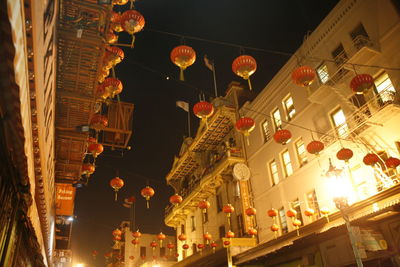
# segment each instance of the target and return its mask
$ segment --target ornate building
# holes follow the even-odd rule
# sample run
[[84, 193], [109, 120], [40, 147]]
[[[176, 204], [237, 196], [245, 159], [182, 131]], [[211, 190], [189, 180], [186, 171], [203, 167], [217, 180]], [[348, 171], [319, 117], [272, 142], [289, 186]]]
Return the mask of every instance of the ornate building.
[[[233, 129], [238, 117], [237, 109], [248, 99], [248, 95], [238, 83], [231, 83], [225, 97], [215, 98], [211, 103], [214, 109], [213, 113], [207, 118], [202, 120], [194, 138], [189, 137], [184, 140], [179, 155], [175, 159], [171, 170], [166, 177], [167, 183], [173, 187], [176, 193], [183, 198], [182, 203], [168, 206], [165, 211], [165, 224], [176, 229], [177, 240], [178, 262], [175, 266], [215, 266], [224, 265], [229, 260], [230, 249], [223, 249], [223, 239], [229, 231], [233, 231], [236, 238], [230, 239], [232, 243], [236, 242], [242, 246], [253, 246], [256, 242], [256, 238], [247, 237], [246, 230], [252, 223], [243, 211], [250, 207], [249, 189], [247, 181], [241, 181], [233, 176], [232, 169], [236, 164], [245, 162], [245, 152], [242, 147], [244, 140], [243, 136]], [[235, 211], [227, 215], [223, 210], [226, 204], [231, 204]], [[209, 208], [199, 208], [200, 201], [208, 201]], [[211, 243], [215, 244], [217, 248], [212, 250]], [[212, 235], [205, 238], [205, 234]]]
[[[247, 148], [248, 163], [252, 173], [251, 181], [255, 208], [258, 212], [257, 219], [260, 245], [234, 257], [234, 263], [239, 266], [354, 266], [363, 262], [364, 266], [399, 266], [399, 226], [400, 201], [399, 166], [400, 96], [400, 57], [398, 51], [400, 44], [400, 11], [398, 1], [381, 0], [342, 0], [330, 13], [265, 88], [254, 101], [242, 108], [243, 113], [255, 119], [257, 128], [250, 136], [250, 144]], [[291, 81], [292, 71], [302, 65], [310, 66], [316, 73], [315, 81], [310, 85], [298, 86]], [[278, 132], [282, 129], [291, 131], [290, 139]], [[315, 141], [323, 142], [323, 149]], [[356, 80], [361, 77], [367, 77], [361, 82]]]

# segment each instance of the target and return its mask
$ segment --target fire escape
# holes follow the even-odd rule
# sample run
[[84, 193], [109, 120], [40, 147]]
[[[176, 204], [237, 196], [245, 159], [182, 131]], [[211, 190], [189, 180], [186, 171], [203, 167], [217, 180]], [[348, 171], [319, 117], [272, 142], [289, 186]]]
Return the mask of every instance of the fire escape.
[[[105, 35], [108, 30], [110, 17], [111, 5], [99, 5], [97, 0], [60, 0], [59, 5], [59, 13], [57, 29], [57, 55], [56, 94], [56, 141], [55, 148], [56, 154], [55, 175], [56, 185], [62, 185], [72, 191], [72, 211], [74, 202], [75, 188], [82, 183], [82, 164], [86, 155], [88, 137], [94, 135], [98, 137], [98, 142], [113, 148], [126, 148], [132, 132], [132, 124], [133, 104], [116, 101], [110, 101], [107, 105], [96, 100], [96, 91], [98, 83], [97, 77], [102, 68], [103, 56], [105, 49]], [[70, 258], [70, 239], [73, 214], [56, 213], [56, 259]], [[101, 113], [108, 118], [108, 126], [100, 131], [90, 128], [90, 121], [94, 113]], [[56, 201], [57, 206], [62, 204]]]

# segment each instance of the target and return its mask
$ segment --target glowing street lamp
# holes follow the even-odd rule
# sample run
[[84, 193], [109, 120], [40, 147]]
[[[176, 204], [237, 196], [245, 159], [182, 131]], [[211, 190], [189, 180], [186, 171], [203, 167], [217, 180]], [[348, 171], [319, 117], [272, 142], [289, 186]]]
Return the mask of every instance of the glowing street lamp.
[[345, 222], [355, 259], [358, 267], [363, 267], [363, 265], [359, 251], [356, 245], [356, 241], [353, 230], [351, 226], [349, 217], [346, 212], [346, 210], [349, 206], [349, 202], [348, 197], [350, 196], [352, 187], [347, 178], [344, 174], [342, 169], [337, 169], [332, 163], [331, 159], [329, 159], [329, 167], [326, 176], [328, 177], [329, 181], [330, 188], [333, 193], [333, 200], [337, 209], [340, 211], [343, 218]]

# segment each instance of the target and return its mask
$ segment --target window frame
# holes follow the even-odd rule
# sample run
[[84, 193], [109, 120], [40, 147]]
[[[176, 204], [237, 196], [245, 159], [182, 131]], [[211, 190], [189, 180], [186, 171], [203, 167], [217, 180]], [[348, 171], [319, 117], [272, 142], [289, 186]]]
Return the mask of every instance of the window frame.
[[269, 128], [270, 123], [269, 122], [268, 120], [264, 120], [261, 124], [261, 127], [264, 143], [267, 143], [272, 138], [270, 129]]
[[[282, 123], [282, 117], [280, 113], [280, 111], [278, 107], [277, 107], [271, 112], [271, 116], [273, 119], [273, 126], [275, 131], [279, 129], [280, 127], [281, 129]], [[277, 120], [275, 116], [275, 113], [279, 114], [279, 119], [280, 123], [279, 125], [277, 124]]]
[[282, 207], [278, 209], [279, 224], [280, 230], [282, 235], [287, 233], [289, 232], [288, 225], [288, 221], [286, 215], [286, 213], [284, 207]]
[[[286, 178], [292, 175], [294, 172], [292, 161], [291, 156], [290, 158], [290, 153], [288, 149], [285, 149], [285, 150], [281, 152], [281, 160], [283, 164], [282, 165], [284, 171], [285, 177]], [[289, 158], [289, 162], [290, 163], [286, 164], [284, 156], [285, 153], [286, 155], [286, 152]], [[289, 174], [287, 166], [290, 165], [291, 171], [291, 173]]]
[[195, 216], [194, 216], [189, 217], [191, 218], [191, 230], [192, 232], [196, 231], [196, 220]]
[[[321, 214], [317, 196], [315, 188], [312, 190], [307, 192], [306, 195], [306, 199], [307, 207], [313, 209], [314, 211], [314, 215], [312, 216], [312, 220], [314, 221], [320, 218], [321, 218]], [[313, 197], [308, 197], [311, 195]]]
[[[269, 160], [268, 165], [271, 183], [273, 187], [274, 186], [278, 184], [279, 184], [280, 180], [278, 166], [277, 161], [274, 159], [270, 161]], [[273, 167], [272, 169], [272, 164], [275, 164], [277, 179], [277, 183], [275, 180], [274, 173], [272, 171]]]
[[[348, 125], [345, 114], [341, 106], [338, 106], [338, 107], [332, 110], [329, 114], [330, 120], [334, 129], [335, 129], [335, 133], [339, 136], [337, 137], [347, 137], [350, 133], [349, 125]], [[341, 111], [343, 114], [343, 116], [345, 120], [345, 123], [337, 125], [335, 120], [333, 116]], [[342, 128], [344, 129], [345, 127], [344, 133], [340, 133], [340, 132]]]
[[[299, 162], [299, 166], [302, 167], [308, 163], [308, 160], [306, 147], [304, 142], [302, 138], [301, 137], [295, 141], [294, 144], [298, 161]], [[304, 152], [301, 154], [304, 154], [304, 159], [306, 160], [303, 160], [299, 152], [299, 148], [298, 143], [301, 142], [302, 142], [302, 146], [304, 147]]]
[[[292, 94], [289, 94], [283, 99], [282, 104], [285, 110], [287, 120], [290, 121], [296, 116], [296, 111], [293, 98], [291, 95]], [[289, 107], [287, 106], [287, 102], [290, 98], [291, 100], [293, 109], [289, 111]], [[291, 111], [295, 111], [294, 112], [291, 116]]]
[[[323, 62], [317, 67], [316, 72], [319, 80], [322, 84], [326, 84], [330, 79], [329, 70], [327, 64], [324, 63], [326, 62]], [[323, 72], [326, 75], [321, 75], [323, 74], [320, 70], [322, 71], [324, 68], [327, 70]]]

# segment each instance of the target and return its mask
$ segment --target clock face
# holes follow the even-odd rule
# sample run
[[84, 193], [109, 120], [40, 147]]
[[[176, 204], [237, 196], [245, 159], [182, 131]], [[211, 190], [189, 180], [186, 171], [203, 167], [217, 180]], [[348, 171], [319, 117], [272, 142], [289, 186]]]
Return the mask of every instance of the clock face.
[[238, 163], [234, 165], [233, 170], [233, 174], [234, 178], [240, 181], [245, 181], [249, 179], [251, 175], [250, 170], [246, 164], [242, 163]]

